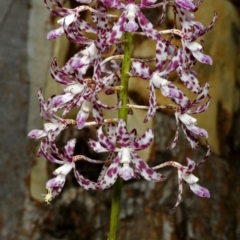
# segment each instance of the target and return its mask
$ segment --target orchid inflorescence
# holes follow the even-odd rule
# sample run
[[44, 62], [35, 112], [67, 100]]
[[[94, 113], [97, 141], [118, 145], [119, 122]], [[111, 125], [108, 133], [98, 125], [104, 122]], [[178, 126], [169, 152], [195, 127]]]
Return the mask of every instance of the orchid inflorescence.
[[[212, 21], [205, 29], [201, 23], [194, 20], [194, 15], [202, 1], [184, 0], [167, 1], [147, 0], [136, 1], [132, 0], [76, 0], [80, 5], [73, 9], [65, 8], [59, 0], [43, 0], [51, 13], [60, 18], [57, 23], [61, 26], [49, 32], [47, 36], [48, 40], [57, 38], [64, 34], [72, 42], [81, 45], [81, 50], [71, 57], [63, 67], [59, 66], [56, 57], [52, 61], [50, 70], [52, 78], [57, 82], [65, 86], [62, 94], [52, 96], [45, 102], [41, 89], [38, 94], [40, 105], [40, 115], [46, 122], [43, 130], [33, 130], [29, 133], [29, 137], [37, 139], [42, 138], [38, 155], [42, 155], [50, 161], [62, 165], [53, 172], [55, 178], [49, 180], [46, 185], [48, 192], [45, 199], [47, 203], [60, 193], [65, 183], [67, 174], [73, 169], [76, 180], [84, 189], [103, 190], [112, 186], [119, 177], [124, 180], [144, 178], [149, 181], [160, 182], [167, 178], [156, 171], [163, 167], [170, 166], [177, 168], [179, 183], [178, 199], [174, 209], [180, 203], [182, 195], [182, 185], [183, 181], [189, 184], [191, 190], [197, 195], [203, 197], [210, 197], [209, 191], [197, 184], [198, 178], [192, 174], [193, 170], [206, 160], [210, 153], [210, 147], [206, 140], [208, 149], [204, 159], [197, 164], [187, 157], [187, 165], [184, 166], [177, 162], [170, 161], [151, 168], [145, 161], [141, 159], [137, 152], [150, 146], [154, 138], [153, 130], [149, 129], [138, 139], [136, 128], [128, 132], [126, 120], [121, 118], [105, 119], [102, 109], [110, 111], [123, 107], [123, 101], [118, 93], [125, 88], [121, 85], [121, 75], [126, 73], [130, 77], [140, 77], [139, 81], [149, 81], [149, 106], [141, 106], [148, 111], [143, 122], [147, 122], [152, 119], [158, 109], [155, 91], [159, 89], [162, 95], [174, 103], [168, 107], [175, 113], [176, 121], [176, 134], [169, 149], [173, 149], [177, 143], [180, 125], [192, 149], [196, 150], [199, 142], [198, 137], [208, 138], [207, 131], [197, 126], [197, 120], [189, 114], [203, 113], [208, 108], [210, 99], [208, 82], [201, 86], [197, 78], [197, 73], [192, 70], [197, 61], [206, 64], [212, 64], [211, 57], [203, 53], [203, 41], [200, 45], [196, 40], [208, 32], [213, 26], [217, 18], [216, 12]], [[96, 152], [107, 152], [109, 157], [104, 161], [96, 160], [80, 155], [74, 155], [76, 139], [72, 139], [68, 141], [62, 153], [57, 147], [55, 141], [58, 135], [70, 125], [76, 125], [79, 130], [87, 126], [98, 125], [97, 140], [89, 139], [89, 146]], [[127, 32], [132, 34], [144, 35], [156, 43], [156, 55], [154, 59], [130, 59], [131, 63], [128, 72], [123, 73], [122, 66], [124, 62], [124, 43], [123, 35]], [[180, 28], [158, 31], [143, 13], [142, 9], [156, 7], [161, 9], [161, 15], [155, 26], [160, 25], [165, 20], [167, 8], [172, 8]], [[102, 170], [96, 182], [89, 180], [78, 172], [75, 163], [81, 159], [95, 164], [102, 164]], [[196, 96], [193, 102], [169, 79], [169, 75], [175, 71], [186, 88]], [[116, 105], [109, 106], [100, 101], [98, 95], [101, 91], [108, 95], [116, 95]], [[79, 109], [76, 119], [65, 119], [66, 114], [74, 108]], [[127, 99], [128, 114], [134, 114], [133, 109], [142, 107], [128, 103], [130, 99]], [[91, 15], [91, 21], [82, 18], [82, 11], [89, 11]], [[176, 47], [172, 42], [175, 36], [181, 39], [181, 46]], [[113, 48], [115, 49], [112, 56], [103, 58], [103, 54]], [[108, 9], [117, 9], [121, 16], [108, 13]], [[148, 61], [156, 62], [154, 67], [149, 67]], [[90, 113], [95, 121], [88, 121]], [[92, 68], [92, 77], [87, 71]], [[62, 109], [62, 118], [57, 112]], [[52, 2], [52, 7], [48, 5]]]

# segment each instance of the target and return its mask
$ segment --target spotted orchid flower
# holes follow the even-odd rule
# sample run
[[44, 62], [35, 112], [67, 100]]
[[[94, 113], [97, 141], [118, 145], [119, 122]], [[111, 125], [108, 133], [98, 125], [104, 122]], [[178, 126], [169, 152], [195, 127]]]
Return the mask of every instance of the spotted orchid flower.
[[182, 106], [187, 107], [190, 103], [188, 99], [185, 94], [172, 83], [163, 77], [161, 72], [159, 72], [158, 67], [153, 71], [144, 63], [143, 62], [133, 61], [132, 63], [131, 70], [131, 74], [142, 78], [143, 79], [149, 80], [149, 108], [146, 116], [144, 120], [144, 122], [146, 122], [150, 120], [154, 115], [156, 111], [156, 101], [155, 88], [161, 89], [160, 90], [162, 94], [162, 95], [170, 99], [177, 104]]
[[84, 31], [93, 33], [97, 36], [95, 40], [89, 39], [79, 32], [79, 24], [82, 25], [82, 23], [75, 22], [77, 24], [72, 24], [69, 27], [64, 25], [65, 34], [69, 40], [81, 45], [85, 45], [85, 48], [77, 53], [71, 58], [68, 61], [63, 68], [64, 71], [68, 73], [75, 73], [79, 78], [83, 78], [83, 76], [92, 65], [94, 68], [100, 68], [101, 56], [104, 52], [109, 51], [109, 47], [113, 44], [106, 40], [106, 33], [109, 32], [108, 21], [107, 16], [108, 16], [106, 8], [99, 0], [98, 4], [98, 14], [92, 15], [92, 19], [96, 25], [93, 29], [92, 27], [86, 25]]
[[38, 97], [40, 105], [40, 114], [42, 118], [47, 122], [45, 123], [44, 124], [44, 129], [42, 130], [35, 129], [31, 131], [28, 133], [28, 137], [36, 139], [43, 138], [45, 138], [41, 141], [41, 145], [38, 154], [39, 155], [41, 154], [41, 150], [42, 148], [47, 149], [49, 146], [50, 142], [53, 142], [62, 130], [63, 130], [68, 127], [68, 122], [65, 120], [52, 113], [50, 110], [52, 106], [52, 98], [50, 98], [46, 103], [44, 100], [41, 89], [40, 89], [38, 93]]
[[[180, 25], [182, 29], [180, 30], [183, 34], [181, 39], [182, 43], [183, 51], [184, 65], [186, 68], [186, 65], [192, 66], [194, 63], [195, 59], [196, 59], [202, 63], [208, 64], [211, 65], [212, 61], [211, 57], [207, 55], [202, 53], [203, 49], [203, 46], [196, 42], [195, 40], [199, 37], [204, 35], [211, 30], [217, 19], [217, 14], [215, 11], [214, 16], [214, 17], [212, 21], [207, 28], [204, 29], [203, 25], [199, 22], [195, 21], [193, 21], [194, 17], [194, 14], [192, 13], [196, 8], [195, 4], [191, 1], [189, 0], [187, 1], [176, 1], [175, 4], [175, 10], [179, 18]], [[187, 3], [186, 5], [182, 4], [182, 6], [181, 3]]]
[[[107, 0], [102, 0], [103, 4], [110, 8], [118, 9], [122, 11], [122, 13], [118, 20], [119, 21], [116, 21], [112, 29], [112, 30], [109, 34], [108, 41], [112, 43], [114, 43], [120, 39], [124, 31], [125, 32], [134, 32], [138, 30], [139, 26], [145, 34], [146, 36], [155, 41], [156, 41], [163, 38], [161, 36], [158, 32], [141, 11], [142, 8], [152, 8], [158, 5], [165, 5], [162, 3], [155, 5], [156, 0], [142, 0], [138, 3], [134, 3], [134, 1], [132, 0], [127, 0], [126, 3], [121, 2], [123, 1], [117, 0], [111, 1]], [[165, 8], [163, 8], [163, 13], [165, 10]], [[138, 23], [135, 23], [137, 19]]]
[[48, 194], [45, 197], [45, 201], [49, 203], [52, 199], [58, 195], [59, 195], [62, 190], [65, 183], [67, 174], [73, 169], [76, 179], [80, 185], [86, 189], [95, 189], [97, 188], [97, 184], [83, 177], [78, 171], [75, 166], [74, 157], [74, 151], [76, 143], [76, 139], [73, 139], [69, 140], [64, 148], [63, 153], [60, 152], [54, 143], [51, 143], [50, 147], [51, 153], [50, 153], [45, 149], [43, 149], [43, 154], [46, 158], [52, 162], [62, 165], [53, 172], [53, 173], [56, 177], [53, 178], [49, 180], [46, 184], [46, 189], [48, 190]]
[[152, 168], [155, 170], [159, 169], [166, 166], [171, 166], [176, 168], [178, 172], [178, 186], [179, 184], [178, 192], [178, 196], [177, 201], [175, 205], [172, 209], [173, 212], [182, 200], [183, 188], [183, 181], [185, 181], [189, 186], [191, 191], [198, 195], [196, 196], [209, 198], [211, 196], [210, 195], [209, 191], [205, 188], [204, 188], [197, 184], [199, 180], [196, 176], [192, 174], [195, 168], [205, 162], [208, 157], [210, 156], [211, 150], [209, 145], [207, 142], [207, 151], [204, 157], [200, 162], [196, 164], [194, 161], [189, 158], [186, 158], [187, 162], [187, 168], [186, 166], [182, 166], [180, 163], [171, 161], [162, 164], [154, 167]]
[[[95, 33], [97, 32], [96, 28], [92, 25], [81, 19], [80, 13], [87, 10], [95, 14], [100, 15], [104, 17], [108, 16], [108, 14], [105, 16], [98, 11], [86, 5], [82, 5], [77, 7], [73, 9], [70, 9], [63, 7], [59, 0], [44, 0], [44, 2], [46, 6], [51, 12], [53, 14], [58, 17], [62, 17], [57, 21], [60, 26], [59, 28], [53, 30], [48, 33], [47, 38], [49, 40], [54, 39], [60, 36], [64, 33], [66, 33], [66, 35], [71, 32], [72, 25], [82, 31], [86, 31], [91, 33]], [[82, 33], [78, 32], [78, 39], [82, 38], [86, 41], [87, 39]], [[55, 7], [53, 8], [49, 7], [47, 3], [48, 1], [52, 2], [52, 3]], [[82, 2], [89, 2], [88, 0], [84, 1]]]
[[[176, 131], [175, 136], [173, 142], [169, 148], [170, 149], [171, 149], [175, 146], [178, 139], [179, 130], [180, 124], [186, 137], [190, 144], [193, 149], [197, 149], [199, 143], [198, 139], [196, 135], [206, 138], [208, 138], [208, 134], [206, 130], [201, 128], [197, 127], [197, 119], [189, 115], [190, 114], [195, 114], [203, 112], [207, 109], [210, 103], [210, 96], [208, 95], [209, 85], [207, 82], [205, 85], [199, 93], [197, 97], [187, 108], [183, 106], [180, 105], [180, 109], [175, 112], [176, 122], [177, 128], [176, 126]], [[202, 100], [206, 98], [207, 96], [208, 100], [200, 106], [196, 106], [200, 104]], [[194, 107], [196, 108], [192, 109], [190, 109]]]
[[93, 79], [88, 78], [86, 79], [80, 79], [64, 72], [57, 64], [56, 59], [54, 59], [51, 65], [51, 74], [54, 79], [58, 82], [62, 84], [67, 86], [64, 90], [64, 94], [53, 96], [52, 99], [52, 106], [51, 111], [55, 112], [60, 109], [64, 109], [63, 114], [64, 115], [72, 109], [76, 107], [80, 107], [80, 111], [78, 112], [76, 120], [78, 128], [82, 129], [91, 112], [96, 122], [100, 124], [103, 123], [103, 119], [102, 108], [107, 109], [118, 109], [122, 103], [120, 101], [113, 107], [107, 105], [103, 103], [99, 100], [97, 95], [102, 89], [104, 86], [108, 90], [108, 84], [112, 84], [112, 75], [99, 79], [100, 76], [96, 68], [94, 74]]
[[[102, 125], [99, 129], [97, 134], [98, 136], [98, 142], [90, 139], [89, 144], [95, 152], [117, 152], [117, 154], [110, 165], [107, 170], [104, 169], [105, 174], [98, 182], [100, 189], [105, 189], [111, 187], [117, 179], [119, 177], [126, 181], [141, 176], [147, 180], [157, 182], [165, 180], [164, 176], [155, 172], [137, 155], [136, 151], [138, 151], [149, 147], [153, 140], [153, 134], [152, 130], [148, 130], [138, 139], [136, 139], [136, 130], [134, 129], [129, 133], [128, 133], [125, 122], [120, 118], [116, 131], [114, 131], [115, 128], [107, 129], [111, 137], [107, 137], [104, 135]], [[116, 142], [112, 142], [113, 139], [117, 141], [118, 147], [116, 147]]]

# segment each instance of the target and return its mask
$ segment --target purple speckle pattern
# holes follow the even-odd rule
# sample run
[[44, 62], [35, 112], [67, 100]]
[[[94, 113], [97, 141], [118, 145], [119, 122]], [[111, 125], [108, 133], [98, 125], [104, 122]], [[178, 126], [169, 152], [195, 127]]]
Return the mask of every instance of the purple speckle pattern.
[[[42, 155], [51, 162], [62, 165], [52, 173], [56, 176], [49, 180], [46, 185], [48, 192], [45, 199], [47, 203], [61, 192], [66, 180], [66, 175], [73, 169], [74, 175], [77, 181], [84, 189], [103, 190], [112, 186], [119, 177], [126, 181], [133, 179], [143, 178], [149, 181], [160, 182], [167, 178], [156, 171], [165, 166], [177, 167], [179, 185], [177, 201], [172, 211], [178, 206], [182, 199], [184, 180], [197, 196], [209, 198], [210, 194], [208, 190], [197, 184], [198, 178], [192, 174], [195, 169], [204, 163], [211, 153], [211, 149], [207, 140], [208, 132], [197, 125], [197, 120], [191, 115], [203, 113], [208, 109], [211, 98], [209, 91], [210, 86], [208, 82], [202, 85], [194, 68], [197, 62], [210, 65], [214, 64], [212, 58], [204, 52], [204, 41], [199, 39], [213, 28], [218, 16], [215, 11], [212, 21], [206, 27], [200, 22], [195, 19], [195, 13], [203, 0], [180, 0], [170, 1], [142, 0], [138, 1], [130, 0], [103, 0], [99, 1], [87, 0], [75, 0], [80, 4], [72, 9], [67, 8], [62, 5], [60, 0], [44, 0], [47, 9], [58, 18], [58, 27], [47, 34], [47, 40], [53, 40], [63, 35], [77, 46], [78, 51], [72, 56], [67, 61], [63, 66], [59, 66], [56, 57], [52, 60], [50, 68], [50, 75], [57, 83], [63, 86], [63, 92], [53, 95], [45, 102], [41, 88], [38, 93], [40, 109], [40, 115], [45, 122], [43, 129], [34, 129], [27, 134], [31, 138], [41, 140], [38, 156]], [[169, 151], [176, 146], [181, 128], [192, 149], [196, 151], [199, 144], [199, 137], [205, 138], [207, 149], [204, 159], [196, 162], [187, 157], [187, 166], [183, 166], [177, 162], [170, 161], [151, 168], [136, 152], [150, 147], [155, 136], [150, 128], [142, 136], [138, 137], [136, 128], [129, 131], [126, 122], [122, 119], [105, 119], [103, 112], [117, 110], [130, 101], [127, 96], [123, 98], [121, 82], [121, 76], [124, 69], [124, 47], [123, 37], [126, 32], [134, 33], [139, 32], [154, 43], [156, 48], [155, 57], [150, 59], [135, 58], [131, 56], [130, 68], [123, 74], [139, 78], [139, 81], [148, 81], [149, 97], [148, 106], [141, 106], [140, 109], [146, 109], [146, 115], [143, 121], [145, 123], [151, 120], [159, 107], [169, 108], [175, 115], [176, 121], [176, 131], [172, 144], [168, 147]], [[77, 139], [70, 139], [62, 150], [57, 148], [56, 140], [60, 133], [73, 123], [80, 130], [87, 126], [95, 125], [97, 129], [97, 138], [88, 140], [89, 146], [97, 153], [107, 152], [108, 156], [105, 161], [94, 160], [83, 156], [73, 156]], [[85, 160], [94, 163], [102, 164], [102, 169], [96, 182], [92, 182], [81, 175], [75, 167], [75, 160]], [[172, 10], [175, 17], [173, 28], [167, 32], [159, 31], [155, 24], [160, 25], [164, 22], [168, 10]], [[161, 12], [153, 25], [145, 15], [143, 10], [149, 8], [158, 8]], [[172, 105], [158, 106], [157, 96], [155, 91], [159, 91], [162, 96], [172, 101]], [[172, 79], [175, 71], [186, 90], [180, 90]], [[66, 115], [73, 109], [77, 110], [76, 119], [65, 119]], [[85, 12], [89, 12], [91, 18], [90, 22], [84, 19]], [[118, 16], [109, 14], [109, 9], [117, 10]], [[134, 114], [134, 107], [128, 107], [127, 114]], [[179, 47], [175, 45], [176, 36], [180, 38]], [[108, 100], [108, 95], [114, 96], [116, 101]], [[103, 103], [100, 93], [107, 95]], [[190, 90], [191, 98], [187, 97]], [[111, 51], [112, 57], [107, 57]], [[95, 2], [94, 9], [91, 3]], [[91, 122], [90, 117], [95, 120]]]

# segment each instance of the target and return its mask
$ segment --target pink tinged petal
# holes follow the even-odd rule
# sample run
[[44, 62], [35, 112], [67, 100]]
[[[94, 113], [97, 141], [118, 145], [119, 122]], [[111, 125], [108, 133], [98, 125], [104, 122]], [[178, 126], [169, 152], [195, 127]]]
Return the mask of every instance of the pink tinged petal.
[[46, 184], [46, 189], [51, 189], [52, 191], [53, 197], [57, 196], [61, 192], [66, 180], [66, 176], [64, 175], [58, 175], [58, 176], [49, 180], [48, 181]]
[[134, 19], [129, 20], [127, 23], [124, 23], [124, 30], [128, 32], [133, 32], [137, 31], [137, 30], [139, 27], [137, 23], [136, 23]]
[[212, 65], [213, 61], [212, 63], [212, 58], [210, 56], [206, 55], [199, 51], [196, 51], [192, 52], [193, 56], [200, 62], [205, 64]]
[[28, 137], [32, 138], [37, 139], [47, 136], [47, 135], [46, 131], [42, 130], [39, 130], [35, 129], [33, 130], [28, 133]]
[[203, 197], [210, 198], [210, 194], [208, 190], [208, 189], [202, 187], [195, 183], [193, 184], [191, 184], [189, 185], [191, 190], [197, 195], [200, 197]]
[[197, 9], [195, 5], [192, 0], [176, 0], [175, 3], [181, 8], [191, 11], [196, 11]]
[[194, 133], [199, 136], [206, 138], [208, 138], [208, 132], [204, 129], [200, 128], [193, 124], [189, 124], [191, 125], [185, 125], [186, 128], [190, 131]]
[[91, 181], [85, 178], [74, 168], [74, 174], [76, 179], [80, 186], [81, 186], [86, 190], [98, 190], [98, 188], [97, 183]]
[[102, 189], [106, 189], [112, 186], [116, 181], [118, 176], [119, 166], [119, 162], [120, 160], [118, 156], [114, 159], [114, 160], [112, 164], [111, 164], [106, 172], [105, 176], [104, 177], [101, 181], [98, 182], [99, 189], [104, 190]]
[[132, 163], [134, 164], [135, 168], [143, 178], [149, 181], [157, 182], [162, 181], [166, 179], [166, 177], [156, 172], [145, 163], [136, 153], [132, 153]]
[[88, 143], [91, 148], [96, 152], [104, 152], [108, 151], [106, 148], [102, 147], [100, 143], [91, 139], [89, 139]]
[[115, 150], [115, 148], [116, 148], [114, 143], [107, 137], [104, 135], [103, 130], [102, 128], [104, 127], [100, 126], [97, 132], [97, 134], [98, 140], [102, 147], [108, 150], [108, 151], [112, 151], [111, 152]]
[[76, 120], [78, 129], [82, 129], [84, 127], [85, 123], [87, 120], [89, 116], [89, 112], [85, 112], [85, 111], [81, 109], [78, 113], [77, 116]]
[[65, 94], [54, 96], [52, 99], [52, 111], [56, 112], [58, 110], [64, 108], [67, 103], [71, 101], [74, 97], [74, 95], [70, 93], [63, 93]]
[[150, 146], [153, 141], [154, 136], [152, 130], [150, 129], [148, 129], [141, 137], [134, 142], [133, 147], [134, 145], [133, 149], [136, 151], [144, 149]]
[[131, 144], [128, 131], [127, 130], [126, 124], [124, 120], [122, 119], [120, 119], [118, 124], [117, 131], [117, 141], [121, 146], [122, 147], [127, 147]]
[[81, 110], [78, 112], [76, 120], [78, 128], [78, 129], [82, 129], [84, 127], [85, 123], [88, 118], [90, 110], [91, 112], [92, 110], [93, 104], [90, 102], [86, 100], [85, 100], [82, 105]]
[[119, 178], [120, 176], [123, 180], [127, 181], [133, 178], [134, 178], [135, 175], [133, 170], [130, 166], [129, 163], [123, 163], [123, 166], [119, 167], [119, 173], [118, 171]]
[[76, 139], [72, 139], [70, 140], [69, 140], [64, 148], [64, 155], [70, 163], [71, 161], [72, 163], [72, 158], [73, 156], [76, 143]]
[[50, 40], [55, 39], [60, 36], [64, 33], [64, 30], [62, 26], [58, 28], [51, 31], [47, 34], [47, 40]]

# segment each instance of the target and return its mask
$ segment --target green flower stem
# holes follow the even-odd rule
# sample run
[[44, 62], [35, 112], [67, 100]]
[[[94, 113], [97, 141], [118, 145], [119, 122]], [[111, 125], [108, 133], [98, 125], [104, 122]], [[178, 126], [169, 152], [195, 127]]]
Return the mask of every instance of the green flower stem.
[[[121, 84], [122, 88], [119, 93], [122, 104], [121, 108], [119, 109], [118, 116], [119, 119], [123, 119], [126, 123], [127, 121], [128, 110], [127, 106], [128, 92], [128, 82], [129, 78], [128, 73], [130, 69], [131, 61], [131, 51], [133, 35], [130, 33], [125, 33], [125, 42], [126, 40], [124, 51], [124, 57], [122, 63]], [[114, 185], [113, 184], [112, 201], [111, 209], [110, 226], [108, 240], [116, 240], [117, 238], [117, 234], [119, 218], [120, 206], [121, 197], [121, 193], [123, 181], [121, 178], [118, 178]]]

